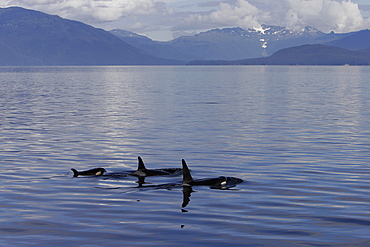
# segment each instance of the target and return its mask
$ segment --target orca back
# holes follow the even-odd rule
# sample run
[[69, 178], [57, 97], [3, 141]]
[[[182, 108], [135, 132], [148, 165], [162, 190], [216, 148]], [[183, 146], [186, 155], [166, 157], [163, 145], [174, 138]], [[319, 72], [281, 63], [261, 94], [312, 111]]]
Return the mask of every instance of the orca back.
[[102, 175], [107, 171], [103, 168], [96, 168], [84, 171], [78, 172], [76, 169], [72, 168], [70, 169], [72, 170], [74, 174], [73, 176], [76, 177], [81, 176], [79, 175], [84, 176], [98, 176]]

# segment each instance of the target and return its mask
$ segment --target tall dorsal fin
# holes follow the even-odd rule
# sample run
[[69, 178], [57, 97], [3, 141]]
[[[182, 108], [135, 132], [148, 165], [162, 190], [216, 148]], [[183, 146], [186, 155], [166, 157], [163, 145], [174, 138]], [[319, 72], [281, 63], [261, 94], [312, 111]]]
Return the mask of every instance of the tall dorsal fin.
[[189, 184], [193, 182], [194, 181], [191, 175], [188, 167], [184, 159], [182, 159], [183, 176], [183, 184]]
[[146, 168], [143, 161], [139, 155], [138, 158], [138, 170], [137, 168], [138, 172], [140, 170], [146, 170]]

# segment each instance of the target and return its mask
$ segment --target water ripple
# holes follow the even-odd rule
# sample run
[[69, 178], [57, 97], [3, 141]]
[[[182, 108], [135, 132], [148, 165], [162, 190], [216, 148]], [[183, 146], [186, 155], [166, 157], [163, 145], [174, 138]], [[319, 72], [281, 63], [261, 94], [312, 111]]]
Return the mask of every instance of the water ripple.
[[[245, 246], [369, 246], [368, 234], [370, 227], [369, 190], [370, 104], [370, 69], [366, 67], [302, 67], [298, 66], [204, 67], [145, 67], [107, 67], [0, 67], [2, 119], [0, 133], [0, 152], [2, 172], [0, 176], [1, 213], [0, 246], [189, 246], [222, 245]], [[71, 168], [84, 170], [102, 166], [111, 174], [136, 169], [138, 155], [145, 157], [147, 168], [161, 168], [181, 167], [181, 159], [186, 159], [194, 178], [226, 176], [240, 177], [245, 181], [230, 190], [215, 190], [205, 186], [193, 187], [194, 192], [185, 193], [181, 187], [171, 185], [181, 183], [181, 177], [149, 177], [145, 180], [147, 187], [138, 187], [137, 178], [129, 176], [72, 177]]]

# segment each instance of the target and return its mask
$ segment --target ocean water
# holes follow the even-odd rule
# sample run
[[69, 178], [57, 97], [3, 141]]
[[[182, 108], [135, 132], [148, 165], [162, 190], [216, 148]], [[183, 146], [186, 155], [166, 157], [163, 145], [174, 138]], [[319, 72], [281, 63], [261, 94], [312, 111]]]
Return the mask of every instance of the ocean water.
[[[206, 66], [202, 67], [182, 66], [159, 67], [151, 66], [111, 67], [0, 67], [1, 118], [0, 127], [0, 246], [175, 246], [326, 246], [368, 246], [370, 242], [370, 67], [284, 66]], [[181, 159], [186, 159], [194, 178], [229, 176], [241, 178], [244, 182], [227, 190], [212, 189], [206, 186], [194, 186], [190, 196], [180, 187], [155, 187], [160, 184], [181, 183], [181, 176], [149, 177], [145, 179], [147, 187], [139, 187], [135, 177], [129, 176], [72, 177], [71, 167], [81, 171], [102, 166], [110, 173], [137, 169], [137, 156], [141, 156], [149, 169], [181, 167]]]

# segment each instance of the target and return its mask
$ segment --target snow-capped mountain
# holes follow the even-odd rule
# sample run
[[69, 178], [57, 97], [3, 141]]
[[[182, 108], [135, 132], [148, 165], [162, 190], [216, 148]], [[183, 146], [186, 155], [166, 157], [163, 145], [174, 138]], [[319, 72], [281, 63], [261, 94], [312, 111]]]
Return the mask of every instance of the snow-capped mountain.
[[187, 60], [233, 60], [268, 56], [281, 49], [306, 44], [324, 43], [336, 40], [345, 37], [347, 34], [338, 34], [332, 33], [326, 34], [311, 27], [307, 27], [297, 30], [291, 30], [283, 27], [275, 26], [263, 25], [259, 28], [245, 29], [239, 27], [231, 28], [215, 29], [200, 33], [193, 36], [183, 36], [167, 42], [159, 42], [151, 40], [147, 40], [138, 42], [137, 38], [132, 38], [126, 35], [125, 36], [119, 35], [117, 31], [111, 32], [130, 44], [150, 54], [165, 58]]

